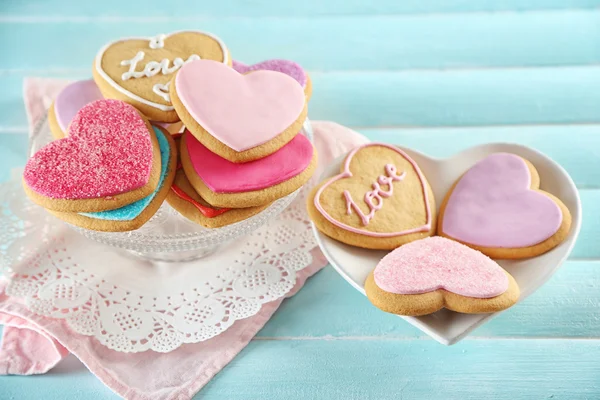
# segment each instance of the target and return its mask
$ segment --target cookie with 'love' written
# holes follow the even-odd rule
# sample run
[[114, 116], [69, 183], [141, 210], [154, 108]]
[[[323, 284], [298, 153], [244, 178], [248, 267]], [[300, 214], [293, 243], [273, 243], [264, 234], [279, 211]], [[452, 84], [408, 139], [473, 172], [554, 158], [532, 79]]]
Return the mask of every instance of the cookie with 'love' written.
[[159, 184], [161, 164], [160, 149], [156, 134], [146, 119], [131, 105], [117, 100], [103, 99], [90, 103], [79, 110], [69, 125], [67, 137], [49, 143], [34, 154], [26, 164], [23, 175], [24, 188], [27, 195], [36, 203], [50, 210], [61, 212], [95, 212], [116, 209], [141, 199], [151, 194]]
[[555, 196], [540, 189], [540, 177], [534, 166], [528, 161], [514, 154], [506, 153], [495, 153], [486, 157], [467, 170], [451, 189], [441, 205], [438, 232], [439, 234], [458, 241], [495, 259], [515, 259], [535, 256], [547, 252], [561, 243], [568, 235], [571, 225], [571, 216], [567, 207]]
[[431, 237], [409, 243], [391, 252], [381, 260], [365, 281], [365, 291], [370, 301], [377, 307], [387, 312], [407, 316], [417, 316], [429, 314], [444, 308], [463, 313], [487, 313], [503, 310], [515, 304], [519, 299], [520, 291], [516, 280], [495, 262], [481, 253], [457, 242], [441, 237]]
[[74, 82], [66, 86], [57, 96], [51, 105], [48, 111], [48, 120], [50, 129], [52, 134], [55, 139], [63, 138], [67, 133], [69, 124], [79, 110], [86, 105], [92, 102], [103, 98], [103, 97], [95, 82], [91, 79]]
[[276, 152], [288, 143], [300, 132], [307, 115], [307, 100], [302, 86], [293, 78], [286, 74], [271, 70], [258, 70], [243, 75], [219, 62], [207, 60], [197, 60], [186, 64], [177, 73], [170, 88], [170, 95], [177, 113], [188, 130], [210, 151], [232, 162], [241, 163], [252, 161], [265, 157]]
[[169, 34], [160, 34], [154, 37], [125, 38], [105, 45], [96, 56], [93, 69], [93, 76], [104, 97], [119, 99], [133, 105], [152, 121], [175, 122], [180, 119], [172, 106], [169, 94], [169, 85], [175, 73], [185, 64], [191, 61], [200, 59], [211, 60], [230, 66], [231, 62], [229, 51], [221, 39], [209, 33], [197, 31], [182, 31]]
[[307, 202], [308, 214], [318, 230], [330, 237], [350, 245], [372, 249], [392, 249], [409, 242], [433, 235], [436, 227], [436, 210], [434, 197], [428, 182], [416, 162], [403, 151], [395, 146], [381, 143], [368, 143], [352, 150], [347, 156], [341, 167], [341, 173], [326, 180], [312, 190]]

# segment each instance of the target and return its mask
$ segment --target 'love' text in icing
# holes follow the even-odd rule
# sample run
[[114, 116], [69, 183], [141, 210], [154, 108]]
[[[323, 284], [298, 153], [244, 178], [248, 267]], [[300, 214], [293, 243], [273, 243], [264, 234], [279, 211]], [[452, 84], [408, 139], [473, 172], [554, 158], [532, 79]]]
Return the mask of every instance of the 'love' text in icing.
[[[385, 164], [385, 170], [387, 175], [380, 175], [377, 180], [377, 181], [372, 184], [373, 190], [367, 192], [364, 197], [364, 201], [368, 205], [370, 212], [366, 216], [353, 200], [349, 190], [344, 190], [343, 195], [345, 197], [347, 208], [347, 214], [351, 214], [353, 209], [361, 219], [364, 226], [366, 226], [374, 216], [376, 211], [380, 210], [383, 206], [383, 198], [389, 198], [393, 193], [393, 187], [392, 183], [395, 181], [402, 181], [405, 176], [405, 171], [401, 175], [397, 175], [397, 168], [392, 164]], [[383, 190], [381, 186], [386, 186], [387, 184], [389, 190]]]
[[[321, 214], [326, 219], [335, 226], [350, 232], [372, 237], [393, 237], [420, 232], [425, 232], [430, 230], [432, 225], [432, 212], [430, 208], [429, 196], [425, 179], [418, 165], [405, 152], [398, 148], [389, 144], [372, 142], [357, 147], [349, 153], [344, 162], [342, 172], [326, 181], [316, 192], [313, 202], [315, 207]], [[353, 174], [350, 169], [351, 162], [354, 156], [361, 150], [373, 146], [386, 148], [398, 154], [412, 166], [419, 180], [422, 192], [426, 216], [426, 220], [423, 225], [408, 229], [392, 232], [378, 232], [356, 227], [340, 222], [327, 212], [321, 203], [320, 198], [326, 188], [335, 182], [347, 178], [351, 178]]]
[[122, 74], [122, 80], [127, 80], [131, 78], [150, 77], [156, 75], [160, 72], [164, 75], [170, 74], [176, 71], [186, 63], [195, 60], [201, 60], [200, 56], [193, 54], [184, 62], [182, 58], [178, 57], [173, 60], [173, 66], [169, 68], [170, 60], [165, 58], [159, 62], [155, 61], [151, 61], [147, 63], [142, 71], [135, 71], [138, 63], [144, 59], [145, 54], [143, 51], [139, 51], [132, 59], [121, 61], [121, 65], [125, 66], [129, 65], [129, 70]]

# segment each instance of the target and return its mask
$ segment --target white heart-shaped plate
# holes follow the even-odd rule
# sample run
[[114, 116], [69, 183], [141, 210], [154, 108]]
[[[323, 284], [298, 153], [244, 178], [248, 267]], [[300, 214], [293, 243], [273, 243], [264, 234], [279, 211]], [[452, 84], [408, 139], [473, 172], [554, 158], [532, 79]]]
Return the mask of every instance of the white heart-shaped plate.
[[[507, 152], [521, 156], [533, 163], [540, 175], [541, 189], [553, 194], [562, 200], [571, 212], [572, 218], [571, 232], [563, 243], [547, 253], [537, 257], [515, 261], [505, 260], [498, 261], [517, 281], [521, 290], [520, 302], [540, 288], [555, 272], [567, 258], [573, 248], [579, 233], [581, 224], [581, 205], [578, 192], [572, 179], [562, 167], [545, 155], [528, 147], [516, 144], [502, 143], [495, 143], [472, 147], [449, 158], [443, 159], [432, 158], [416, 151], [398, 146], [408, 153], [418, 164], [432, 187], [438, 208], [449, 189], [462, 174], [477, 162], [492, 153]], [[364, 294], [364, 281], [380, 260], [389, 251], [380, 251], [363, 249], [346, 245], [330, 238], [318, 231], [313, 224], [313, 230], [320, 247], [330, 263], [351, 285]], [[451, 345], [461, 340], [469, 333], [499, 313], [485, 314], [462, 314], [443, 309], [435, 313], [420, 317], [401, 317], [442, 344]], [[328, 167], [322, 176], [322, 181], [339, 173], [344, 156], [337, 159]]]

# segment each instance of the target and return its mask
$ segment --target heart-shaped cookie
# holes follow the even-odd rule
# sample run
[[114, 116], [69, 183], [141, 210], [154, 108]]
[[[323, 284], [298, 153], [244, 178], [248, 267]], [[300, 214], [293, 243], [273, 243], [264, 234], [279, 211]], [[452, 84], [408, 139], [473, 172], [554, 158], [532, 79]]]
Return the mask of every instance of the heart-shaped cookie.
[[260, 62], [252, 65], [248, 65], [235, 60], [232, 61], [232, 67], [238, 72], [242, 74], [246, 74], [250, 72], [261, 70], [269, 70], [283, 73], [295, 79], [303, 88], [307, 97], [310, 98], [312, 91], [312, 83], [309, 76], [301, 66], [295, 62], [289, 60], [279, 59], [273, 59]]
[[208, 228], [218, 228], [247, 219], [257, 214], [271, 204], [266, 204], [262, 206], [230, 209], [214, 207], [207, 203], [194, 189], [181, 166], [179, 166], [175, 179], [166, 200], [170, 205], [182, 215], [191, 221]]
[[277, 152], [261, 159], [245, 163], [234, 163], [216, 155], [208, 149], [186, 130], [181, 143], [181, 159], [182, 165], [190, 182], [194, 188], [209, 204], [219, 207], [244, 208], [264, 205], [293, 192], [303, 185], [311, 177], [316, 165], [316, 153], [310, 141], [304, 135], [298, 135]]
[[213, 152], [233, 162], [246, 162], [265, 157], [277, 151], [292, 139], [300, 130], [306, 116], [307, 109], [304, 91], [295, 79], [283, 73], [266, 70], [257, 71], [244, 75], [220, 63], [207, 60], [189, 62], [179, 70], [170, 89], [171, 97], [178, 114], [186, 127], [199, 141]]
[[160, 150], [161, 165], [159, 182], [155, 190], [149, 195], [139, 200], [116, 209], [90, 213], [73, 213], [51, 212], [56, 216], [74, 225], [98, 231], [120, 232], [133, 230], [139, 228], [153, 216], [166, 198], [175, 176], [177, 155], [175, 144], [169, 132], [159, 127], [153, 126], [154, 132], [159, 144]]
[[74, 82], [65, 87], [57, 96], [48, 111], [48, 119], [52, 135], [57, 139], [63, 138], [66, 134], [69, 124], [79, 110], [86, 105], [92, 102], [103, 98], [101, 93], [94, 81], [90, 79]]
[[493, 312], [505, 309], [515, 304], [519, 297], [520, 291], [514, 279], [495, 262], [481, 253], [457, 242], [441, 237], [431, 237], [407, 244], [393, 251], [384, 257], [365, 281], [365, 291], [372, 304], [385, 311], [400, 315], [416, 316], [430, 314], [444, 307], [456, 311], [466, 313], [476, 313]]
[[50, 143], [34, 154], [27, 162], [23, 175], [26, 192], [33, 201], [51, 210], [67, 212], [94, 212], [118, 208], [149, 195], [157, 186], [160, 176], [160, 156], [158, 142], [148, 123], [132, 106], [117, 100], [98, 100], [87, 105], [78, 112], [69, 125], [68, 137]]
[[176, 71], [189, 61], [202, 59], [215, 60], [223, 64], [232, 65], [229, 52], [224, 43], [217, 37], [209, 33], [197, 31], [182, 31], [166, 35], [160, 34], [154, 37], [128, 38], [109, 43], [100, 50], [96, 57], [93, 72], [94, 79], [105, 97], [123, 100], [133, 105], [152, 121], [175, 122], [179, 119], [171, 103], [169, 95], [169, 84]]
[[427, 180], [414, 160], [396, 146], [380, 143], [370, 143], [359, 147], [350, 152], [343, 163], [341, 173], [329, 179], [314, 189], [308, 200], [309, 215], [319, 230], [337, 240], [355, 246], [374, 249], [392, 249], [409, 242], [435, 234], [435, 201]]
[[458, 181], [448, 194], [440, 209], [439, 233], [468, 245], [494, 258], [517, 258], [530, 257], [546, 252], [560, 243], [568, 234], [571, 222], [570, 213], [561, 201], [549, 193], [539, 190], [540, 180], [536, 170], [530, 163], [517, 155], [506, 153], [497, 153], [488, 156], [471, 167]]

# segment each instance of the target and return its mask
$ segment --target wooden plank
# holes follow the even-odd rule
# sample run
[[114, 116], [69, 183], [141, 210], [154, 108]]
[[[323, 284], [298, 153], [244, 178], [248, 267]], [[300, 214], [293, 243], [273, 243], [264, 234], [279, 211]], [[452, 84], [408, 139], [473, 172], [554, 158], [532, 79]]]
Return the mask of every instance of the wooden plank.
[[[357, 129], [372, 140], [400, 144], [436, 157], [446, 157], [478, 144], [494, 142], [511, 142], [520, 143], [538, 149], [554, 159], [566, 169], [580, 188], [600, 188], [600, 158], [597, 150], [600, 146], [600, 125], [574, 125], [570, 126], [536, 126], [434, 129]], [[599, 200], [597, 192], [582, 192], [584, 204], [584, 211], [587, 215], [586, 219], [600, 218], [593, 204], [595, 200]], [[4, 148], [19, 149], [26, 149], [26, 137], [18, 134], [12, 135], [0, 135], [0, 139], [6, 143]], [[14, 105], [13, 123], [25, 130], [26, 124], [23, 107], [19, 98], [12, 101]], [[25, 161], [25, 152], [21, 150], [11, 154], [10, 165]], [[6, 107], [0, 113], [0, 120], [11, 120], [11, 107]], [[22, 112], [18, 113], [19, 108]]]
[[183, 22], [176, 18], [163, 21], [150, 19], [120, 20], [100, 20], [88, 18], [70, 20], [34, 18], [0, 19], [0, 32], [20, 39], [4, 42], [2, 69], [89, 68], [98, 49], [107, 42], [121, 37], [150, 35], [190, 28], [206, 30], [218, 34], [228, 45], [234, 58], [251, 62], [272, 58], [288, 58], [296, 60], [310, 70], [317, 71], [348, 70], [385, 70], [435, 68], [524, 66], [590, 65], [600, 63], [600, 47], [595, 33], [599, 33], [600, 10], [577, 10], [560, 12], [545, 11], [528, 13], [447, 14], [353, 17], [236, 18], [232, 17], [192, 18]]
[[48, 373], [43, 375], [27, 376], [0, 376], [0, 398], [13, 400], [37, 400], [41, 398], [40, 393], [43, 392], [43, 398], [60, 400], [71, 399], [102, 400], [112, 400], [120, 398], [106, 387], [100, 380], [87, 370], [83, 364], [73, 356], [69, 356]]
[[[426, 130], [360, 130], [371, 139], [400, 144], [419, 150], [435, 156], [447, 156], [463, 149], [480, 143], [498, 141], [518, 142], [537, 148], [556, 160], [568, 170], [577, 185], [584, 188], [599, 187], [600, 177], [600, 162], [596, 153], [600, 139], [600, 126], [573, 126], [571, 127], [530, 127], [508, 128], [489, 128], [479, 132], [467, 133], [465, 129], [448, 130], [444, 129]], [[590, 190], [582, 189], [580, 193], [582, 201], [584, 222], [580, 237], [571, 257], [580, 258], [600, 258], [600, 247], [595, 243], [597, 228], [594, 222], [600, 221], [600, 190]], [[0, 146], [4, 149], [9, 149], [2, 163], [3, 168], [0, 172], [0, 181], [9, 177], [9, 169], [23, 165], [26, 160], [27, 140], [25, 134], [0, 134]]]
[[[540, 124], [563, 124], [600, 123], [600, 67], [570, 67], [566, 68], [543, 68], [384, 72], [350, 72], [312, 73], [314, 94], [309, 107], [309, 114], [312, 119], [332, 120], [348, 126], [377, 127], [411, 127]], [[21, 100], [22, 80], [27, 75], [52, 75], [62, 77], [81, 78], [91, 76], [90, 69], [62, 72], [25, 71], [0, 75], [0, 84], [3, 90], [0, 126], [22, 125], [24, 113]]]
[[254, 341], [206, 386], [199, 396], [203, 399], [308, 399], [452, 399], [469, 400], [494, 399], [526, 400], [535, 399], [595, 399], [600, 397], [598, 374], [598, 357], [600, 353], [600, 341], [531, 340], [505, 340], [467, 341], [447, 349], [430, 340], [416, 341], [363, 341], [359, 340], [329, 341], [312, 341]]
[[[342, 335], [351, 336], [367, 332], [374, 336], [387, 334], [415, 336], [421, 333], [396, 317], [375, 311], [366, 300], [349, 286], [331, 269], [327, 269], [311, 280], [297, 296], [284, 304], [284, 308], [267, 326], [260, 334], [266, 336], [307, 336]], [[513, 336], [523, 335], [544, 336], [554, 335], [573, 336], [596, 336], [600, 329], [600, 320], [589, 316], [594, 313], [600, 304], [598, 288], [600, 284], [600, 263], [571, 262], [537, 294], [493, 321], [475, 334]], [[584, 215], [584, 222], [581, 235], [572, 257], [585, 258], [600, 258], [600, 249], [597, 245], [597, 226], [591, 221], [600, 221], [600, 190], [581, 190]], [[26, 146], [26, 135], [0, 134], [0, 148], [7, 149], [3, 158], [0, 180], [7, 180], [10, 168], [20, 166], [25, 162]], [[449, 137], [442, 147], [451, 147], [444, 151], [453, 152], [451, 145], [453, 138]], [[430, 138], [425, 137], [420, 143], [430, 143]], [[374, 133], [369, 135], [374, 139], [382, 140]], [[463, 146], [471, 145], [466, 138]], [[591, 144], [580, 147], [589, 148]], [[577, 160], [575, 156], [569, 160]], [[581, 282], [587, 282], [582, 287]], [[469, 135], [464, 138], [474, 137]]]
[[[332, 340], [254, 341], [208, 383], [194, 398], [206, 400], [215, 399], [332, 399], [416, 399], [479, 400], [483, 399], [512, 400], [551, 399], [555, 400], [596, 399], [600, 396], [598, 376], [598, 357], [600, 353], [600, 342], [596, 340], [547, 340], [467, 340], [451, 347], [445, 347], [431, 340]], [[26, 400], [39, 398], [39, 392], [31, 387], [42, 389], [46, 398], [67, 399], [110, 399], [117, 398], [77, 361], [71, 358], [49, 374], [32, 377], [0, 377], [3, 398]]]
[[77, 16], [96, 17], [101, 16], [172, 18], [185, 18], [191, 16], [215, 17], [226, 16], [254, 17], [277, 16], [285, 17], [292, 16], [353, 15], [379, 15], [425, 13], [447, 13], [493, 11], [519, 11], [582, 8], [597, 8], [600, 4], [599, 0], [481, 0], [477, 1], [445, 0], [424, 1], [420, 0], [379, 0], [375, 2], [368, 2], [361, 0], [331, 0], [326, 2], [318, 0], [309, 0], [299, 3], [286, 1], [256, 0], [250, 2], [241, 0], [222, 2], [194, 2], [172, 1], [165, 7], [144, 7], [135, 2], [123, 2], [119, 0], [105, 0], [100, 8], [97, 4], [81, 1], [35, 0], [33, 1], [14, 1], [3, 4], [0, 15], [7, 16]]
[[333, 120], [348, 126], [384, 127], [389, 126], [444, 126], [567, 123], [600, 123], [600, 67], [571, 67], [567, 68], [542, 68], [430, 71], [382, 72], [313, 73], [314, 93], [309, 112], [312, 118]]
[[[273, 338], [295, 338], [300, 337], [323, 338], [408, 338], [425, 337], [424, 333], [396, 316], [382, 312], [371, 305], [367, 298], [354, 289], [338, 275], [332, 267], [328, 266], [308, 281], [303, 289], [293, 297], [285, 301], [280, 309], [259, 333], [258, 337]], [[521, 303], [506, 311], [472, 333], [471, 337], [600, 337], [600, 262], [568, 261], [544, 287]], [[596, 242], [597, 233], [588, 239]]]

